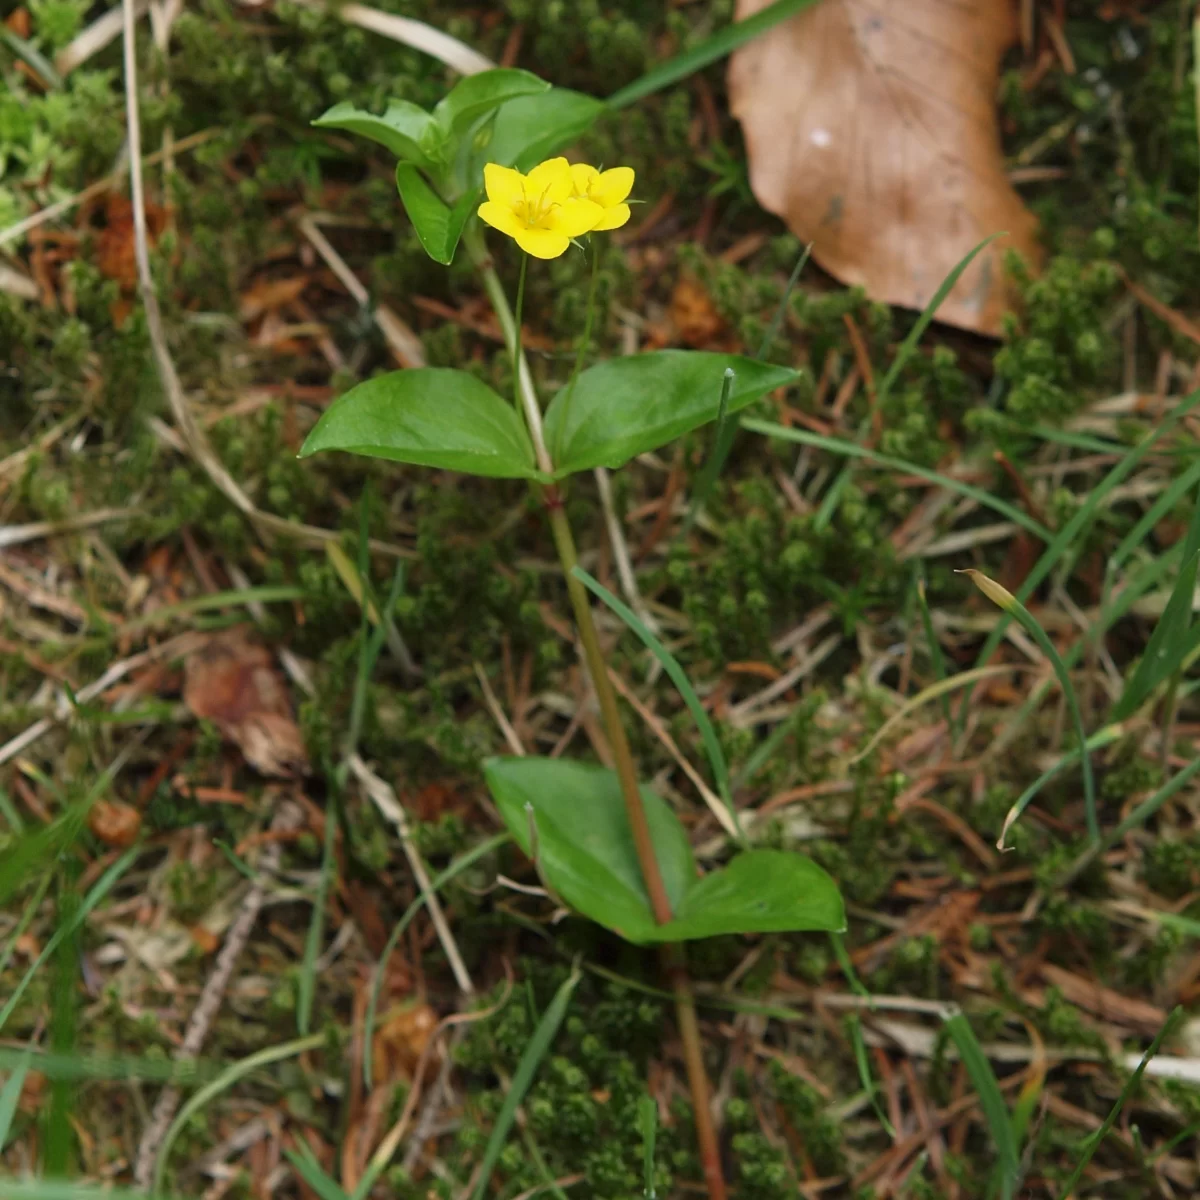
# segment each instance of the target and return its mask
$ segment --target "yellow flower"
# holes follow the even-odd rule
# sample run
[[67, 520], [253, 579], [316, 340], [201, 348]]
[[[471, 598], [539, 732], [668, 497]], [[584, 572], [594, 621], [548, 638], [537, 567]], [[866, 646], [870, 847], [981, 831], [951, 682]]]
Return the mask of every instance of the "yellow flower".
[[570, 168], [575, 197], [595, 202], [603, 211], [601, 218], [593, 227], [594, 231], [612, 230], [622, 226], [630, 219], [630, 207], [625, 201], [633, 187], [635, 174], [630, 167], [617, 167], [601, 172], [594, 167], [584, 164], [575, 164]]
[[594, 200], [574, 196], [572, 171], [566, 159], [561, 157], [542, 162], [525, 175], [514, 169], [489, 162], [483, 170], [488, 199], [479, 206], [478, 214], [488, 225], [513, 238], [525, 252], [542, 259], [552, 259], [564, 253], [571, 239], [591, 231], [606, 214], [602, 205]]

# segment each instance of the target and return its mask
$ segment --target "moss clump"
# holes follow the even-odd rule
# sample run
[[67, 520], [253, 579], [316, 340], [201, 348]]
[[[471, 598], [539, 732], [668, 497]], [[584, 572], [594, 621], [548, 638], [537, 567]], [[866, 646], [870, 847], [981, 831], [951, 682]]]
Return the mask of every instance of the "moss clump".
[[[585, 977], [574, 992], [571, 1011], [527, 1095], [524, 1108], [528, 1121], [527, 1134], [553, 1177], [578, 1171], [586, 1175], [588, 1194], [602, 1200], [622, 1198], [639, 1193], [642, 1185], [642, 1148], [636, 1109], [645, 1092], [645, 1072], [647, 1061], [661, 1050], [665, 1015], [661, 1004], [615, 985], [595, 983]], [[566, 969], [526, 960], [520, 965], [524, 986], [495, 1017], [472, 1026], [457, 1055], [470, 1084], [468, 1116], [454, 1142], [464, 1178], [485, 1143], [503, 1096], [492, 1089], [497, 1073], [510, 1077], [553, 991], [566, 978]], [[496, 1169], [513, 1192], [542, 1183], [539, 1165], [515, 1135]], [[658, 1164], [689, 1163], [690, 1115], [658, 1130]], [[660, 1176], [664, 1193], [673, 1185], [669, 1174]]]

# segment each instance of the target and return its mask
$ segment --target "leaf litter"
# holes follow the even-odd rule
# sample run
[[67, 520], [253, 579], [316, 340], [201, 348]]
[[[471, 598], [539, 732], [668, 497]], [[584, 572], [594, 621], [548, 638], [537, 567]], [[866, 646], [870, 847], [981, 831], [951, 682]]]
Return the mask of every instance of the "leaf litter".
[[[1014, 249], [1034, 268], [1042, 260], [1035, 219], [1008, 180], [1000, 143], [996, 98], [1000, 57], [1016, 41], [1016, 10], [1007, 0], [960, 4], [957, 0], [824, 0], [734, 52], [728, 74], [731, 108], [744, 130], [752, 190], [764, 208], [784, 218], [801, 243], [813, 242], [813, 259], [843, 283], [862, 285], [871, 298], [921, 311], [956, 264], [983, 239], [1001, 230], [1010, 235], [982, 252], [939, 310], [937, 320], [995, 337], [1014, 297], [1006, 280], [1004, 255]], [[738, 0], [737, 14], [742, 20], [764, 9], [771, 0]]]

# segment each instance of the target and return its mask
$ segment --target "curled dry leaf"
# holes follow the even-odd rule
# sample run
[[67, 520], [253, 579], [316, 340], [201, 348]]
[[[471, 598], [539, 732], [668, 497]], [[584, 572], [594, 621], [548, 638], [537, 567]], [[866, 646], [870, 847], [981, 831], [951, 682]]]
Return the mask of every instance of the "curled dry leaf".
[[88, 815], [88, 826], [92, 833], [106, 845], [123, 849], [133, 844], [139, 833], [142, 819], [139, 811], [130, 804], [99, 800], [92, 807]]
[[[762, 206], [783, 218], [802, 242], [812, 242], [815, 261], [843, 282], [862, 285], [873, 299], [922, 310], [953, 267], [989, 234], [1008, 233], [980, 254], [938, 311], [939, 320], [983, 334], [996, 335], [1010, 299], [1002, 261], [1010, 248], [1019, 251], [1035, 270], [1041, 259], [1034, 218], [1008, 181], [999, 138], [996, 95], [1000, 58], [1016, 36], [1016, 6], [1009, 0], [823, 0], [736, 51], [729, 67], [730, 106], [742, 124], [749, 158], [751, 187]], [[737, 17], [744, 19], [766, 7], [770, 0], [738, 0]]]
[[307, 756], [284, 681], [266, 648], [250, 640], [244, 626], [216, 633], [186, 659], [184, 701], [196, 717], [212, 721], [230, 741], [239, 746], [248, 763], [267, 776], [292, 777], [307, 771]]
[[437, 1015], [427, 1003], [419, 1003], [400, 1011], [381, 1025], [375, 1035], [372, 1057], [372, 1069], [376, 1086], [399, 1081], [411, 1082], [416, 1067], [438, 1022]]

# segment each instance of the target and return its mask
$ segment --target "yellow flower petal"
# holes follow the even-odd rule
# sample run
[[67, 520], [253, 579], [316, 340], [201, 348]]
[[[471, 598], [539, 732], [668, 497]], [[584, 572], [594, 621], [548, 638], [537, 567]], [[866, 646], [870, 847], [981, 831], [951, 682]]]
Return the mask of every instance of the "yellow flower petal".
[[573, 186], [576, 197], [589, 198], [589, 189], [591, 185], [599, 176], [599, 171], [593, 166], [586, 164], [572, 164], [570, 168]]
[[542, 162], [534, 167], [524, 179], [526, 200], [536, 201], [542, 197], [551, 202], [561, 202], [569, 197], [572, 191], [572, 180], [569, 163], [565, 157], [559, 157]]
[[609, 207], [619, 204], [627, 198], [634, 184], [635, 176], [633, 169], [626, 167], [616, 167], [598, 174], [598, 178], [592, 183], [589, 193], [589, 197], [604, 206]]
[[512, 207], [489, 200], [479, 205], [478, 214], [483, 221], [492, 227], [509, 236], [514, 237], [525, 227], [515, 214]]
[[587, 199], [568, 199], [552, 210], [548, 220], [551, 229], [570, 238], [579, 236], [598, 227], [597, 223], [606, 215], [605, 210], [599, 205]]
[[523, 183], [523, 176], [513, 168], [491, 163], [487, 163], [484, 168], [485, 187], [489, 201], [510, 207], [524, 198]]
[[619, 203], [603, 210], [600, 220], [593, 226], [592, 231], [597, 232], [615, 229], [627, 224], [631, 214], [630, 205]]
[[558, 257], [567, 249], [570, 243], [566, 235], [550, 230], [523, 228], [513, 236], [521, 249], [538, 259], [550, 259]]

